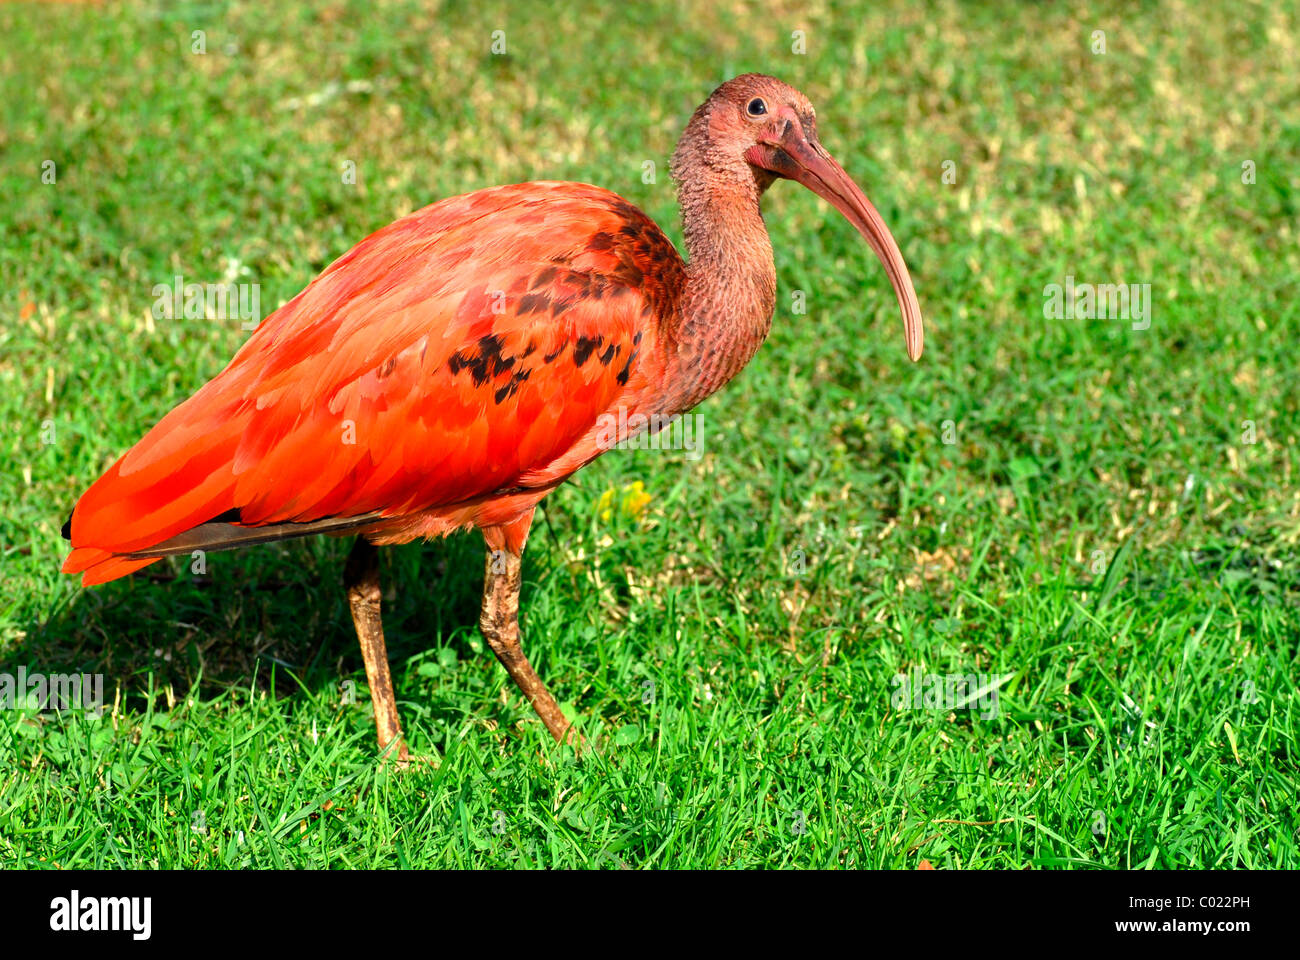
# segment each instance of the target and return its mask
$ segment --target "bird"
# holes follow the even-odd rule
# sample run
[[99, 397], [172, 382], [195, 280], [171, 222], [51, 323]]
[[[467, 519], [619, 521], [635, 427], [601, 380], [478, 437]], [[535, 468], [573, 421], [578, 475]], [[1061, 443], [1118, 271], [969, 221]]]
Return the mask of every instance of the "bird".
[[225, 369], [167, 414], [84, 492], [62, 529], [72, 546], [61, 569], [90, 586], [119, 578], [163, 558], [321, 534], [356, 537], [344, 564], [343, 583], [366, 669], [380, 755], [405, 762], [411, 757], [397, 709], [383, 627], [378, 548], [477, 528], [487, 548], [479, 625], [486, 642], [555, 740], [577, 746], [582, 740], [524, 653], [519, 622], [522, 557], [538, 502], [611, 446], [607, 425], [616, 414], [628, 433], [671, 422], [719, 390], [749, 362], [770, 332], [777, 287], [773, 252], [759, 200], [778, 178], [798, 182], [826, 200], [856, 228], [882, 263], [902, 313], [906, 351], [913, 362], [923, 353], [923, 324], [918, 300], [902, 252], [874, 206], [818, 139], [815, 109], [802, 93], [772, 76], [749, 72], [717, 86], [690, 118], [671, 158], [687, 257], [647, 214], [614, 192], [581, 182], [539, 181], [489, 188], [437, 201], [376, 231], [332, 263], [310, 285], [259, 323]]

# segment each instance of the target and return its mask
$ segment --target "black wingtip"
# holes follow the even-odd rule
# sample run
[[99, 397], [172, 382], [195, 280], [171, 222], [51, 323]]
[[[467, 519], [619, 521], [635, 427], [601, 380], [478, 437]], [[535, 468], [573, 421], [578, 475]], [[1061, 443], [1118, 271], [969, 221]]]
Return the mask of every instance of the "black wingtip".
[[71, 528], [72, 516], [71, 513], [61, 528], [62, 537], [66, 540], [71, 540]]

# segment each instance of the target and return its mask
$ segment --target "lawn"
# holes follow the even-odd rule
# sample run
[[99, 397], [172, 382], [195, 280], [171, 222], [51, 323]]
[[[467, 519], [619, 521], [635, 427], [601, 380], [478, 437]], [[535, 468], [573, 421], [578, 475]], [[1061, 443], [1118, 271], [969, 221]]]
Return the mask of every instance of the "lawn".
[[[0, 864], [30, 867], [174, 867], [1043, 868], [1299, 867], [1300, 386], [1295, 355], [1300, 319], [1300, 19], [1282, 3], [1083, 4], [1078, 10], [953, 3], [597, 4], [381, 3], [0, 4], [0, 671], [103, 674], [105, 712], [0, 711]], [[837, 212], [797, 184], [777, 183], [764, 201], [780, 286], [771, 337], [738, 381], [699, 407], [703, 456], [668, 450], [611, 451], [545, 501], [524, 560], [524, 650], [599, 747], [580, 758], [553, 743], [482, 641], [477, 625], [483, 558], [478, 534], [385, 550], [386, 623], [399, 704], [419, 763], [402, 770], [377, 760], [365, 676], [340, 581], [348, 540], [319, 538], [210, 555], [205, 571], [173, 559], [97, 589], [60, 573], [63, 522], [83, 490], [169, 409], [215, 375], [249, 334], [239, 319], [154, 319], [155, 285], [185, 281], [256, 283], [265, 315], [371, 231], [440, 197], [533, 178], [590, 181], [621, 193], [682, 239], [667, 160], [690, 113], [718, 82], [749, 69], [779, 75], [812, 98], [822, 141], [864, 187], [904, 248], [927, 321], [927, 352], [908, 363], [896, 303], [877, 259]], [[1145, 317], [1053, 312], [1051, 289], [1082, 284], [1136, 284]], [[987, 691], [965, 704], [932, 685], [971, 674]]]

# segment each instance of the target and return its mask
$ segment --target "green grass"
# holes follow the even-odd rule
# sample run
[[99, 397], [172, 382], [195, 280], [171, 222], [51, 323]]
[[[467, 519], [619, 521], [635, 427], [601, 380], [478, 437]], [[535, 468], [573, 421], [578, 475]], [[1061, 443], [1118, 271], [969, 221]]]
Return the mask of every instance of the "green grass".
[[[1094, 4], [1074, 13], [979, 4], [792, 4], [688, 13], [677, 4], [509, 9], [497, 4], [0, 5], [0, 633], [0, 671], [103, 672], [111, 708], [104, 716], [0, 713], [0, 863], [34, 867], [408, 866], [691, 867], [1300, 867], [1297, 833], [1300, 594], [1297, 391], [1300, 24], [1286, 5], [1219, 2], [1207, 6]], [[211, 556], [204, 577], [175, 561], [88, 592], [62, 574], [60, 526], [78, 495], [158, 418], [217, 372], [247, 335], [236, 321], [152, 321], [154, 283], [220, 280], [237, 260], [269, 312], [370, 231], [440, 196], [531, 178], [585, 179], [621, 192], [681, 238], [666, 160], [690, 112], [718, 81], [751, 68], [786, 78], [816, 103], [822, 140], [872, 196], [906, 252], [928, 322], [927, 354], [908, 365], [892, 293], [871, 252], [825, 203], [793, 184], [778, 184], [764, 201], [781, 284], [771, 339], [736, 383], [704, 404], [705, 454], [612, 451], [546, 501], [525, 559], [524, 646], [551, 688], [607, 746], [580, 762], [551, 744], [476, 632], [482, 544], [473, 536], [385, 550], [386, 620], [400, 705], [416, 752], [441, 761], [397, 772], [376, 760], [363, 670], [339, 585], [347, 541], [323, 539]], [[1071, 276], [1090, 283], [1151, 283], [1151, 329], [1116, 320], [1044, 320], [1043, 288]], [[893, 676], [911, 671], [1005, 676], [997, 712], [892, 708]], [[634, 482], [653, 497], [635, 516], [617, 504]], [[206, 29], [207, 55], [189, 53], [193, 29]], [[506, 30], [508, 57], [488, 52], [496, 29]], [[1106, 30], [1107, 53], [1091, 53], [1093, 30]]]

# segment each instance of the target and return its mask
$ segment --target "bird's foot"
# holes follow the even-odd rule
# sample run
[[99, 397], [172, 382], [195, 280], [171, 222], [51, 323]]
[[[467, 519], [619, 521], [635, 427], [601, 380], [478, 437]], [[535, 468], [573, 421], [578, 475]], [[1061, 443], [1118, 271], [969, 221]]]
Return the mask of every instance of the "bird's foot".
[[394, 765], [396, 769], [406, 769], [410, 767], [430, 767], [435, 769], [441, 764], [441, 757], [436, 754], [429, 756], [412, 754], [403, 738], [390, 743], [386, 748], [381, 748], [381, 759]]
[[394, 762], [396, 769], [400, 770], [417, 769], [428, 769], [435, 770], [439, 768], [443, 758], [437, 754], [427, 755], [418, 755], [409, 753], [401, 757], [396, 758]]

